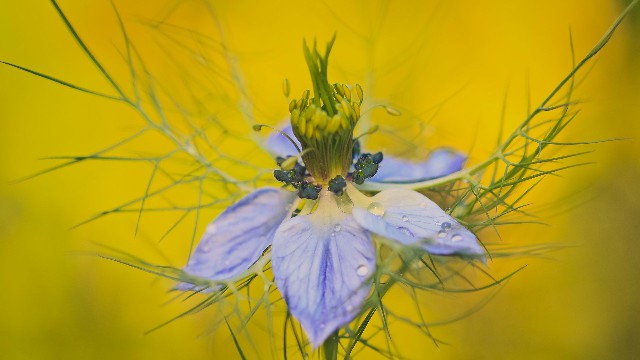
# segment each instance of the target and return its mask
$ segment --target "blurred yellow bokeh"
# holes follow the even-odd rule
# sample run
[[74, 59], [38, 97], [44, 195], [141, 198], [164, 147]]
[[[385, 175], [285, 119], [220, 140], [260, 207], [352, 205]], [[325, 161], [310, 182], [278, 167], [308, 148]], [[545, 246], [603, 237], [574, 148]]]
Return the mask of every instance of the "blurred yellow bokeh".
[[[114, 1], [132, 40], [153, 77], [179, 97], [212, 85], [201, 101], [224, 104], [211, 115], [248, 137], [252, 134], [237, 108], [245, 96], [252, 104], [254, 121], [277, 125], [288, 113], [281, 89], [282, 79], [289, 78], [294, 97], [309, 86], [301, 49], [302, 39], [317, 39], [321, 44], [338, 33], [329, 74], [333, 81], [365, 84], [370, 98], [391, 103], [404, 112], [426, 119], [413, 141], [425, 145], [412, 156], [423, 156], [430, 147], [446, 145], [470, 152], [470, 162], [480, 161], [494, 149], [504, 104], [506, 129], [513, 129], [527, 114], [528, 100], [537, 105], [572, 68], [572, 45], [577, 59], [587, 54], [626, 6], [625, 0], [451, 1], [259, 2], [261, 1]], [[136, 236], [137, 213], [113, 214], [70, 230], [73, 225], [143, 194], [153, 167], [139, 162], [83, 162], [20, 183], [14, 181], [61, 162], [42, 158], [92, 154], [144, 128], [144, 120], [124, 104], [78, 92], [7, 66], [0, 66], [0, 359], [222, 359], [239, 357], [226, 327], [211, 328], [215, 310], [188, 316], [150, 334], [144, 332], [188, 309], [188, 305], [172, 300], [171, 283], [89, 254], [101, 251], [95, 244], [106, 244], [148, 259], [181, 267], [185, 262], [194, 225], [188, 225], [158, 242], [175, 218], [164, 214], [144, 214]], [[520, 225], [504, 228], [498, 241], [513, 245], [556, 243], [576, 245], [543, 258], [515, 258], [488, 264], [489, 271], [499, 278], [527, 263], [527, 268], [509, 281], [482, 309], [454, 323], [431, 328], [432, 334], [448, 345], [437, 346], [417, 330], [395, 323], [392, 339], [402, 355], [412, 359], [631, 359], [640, 355], [640, 266], [635, 257], [640, 251], [640, 186], [640, 120], [640, 8], [636, 8], [589, 68], [579, 74], [576, 95], [582, 110], [562, 139], [572, 141], [622, 138], [626, 140], [583, 146], [588, 164], [545, 179], [528, 198], [540, 220], [553, 226]], [[26, 67], [92, 90], [112, 94], [113, 90], [78, 46], [50, 3], [32, 0], [0, 2], [0, 60]], [[118, 81], [127, 81], [126, 48], [111, 1], [59, 0], [59, 4], [86, 43]], [[414, 124], [374, 114], [384, 131], [374, 142], [392, 152], [407, 152], [391, 133], [413, 136]], [[425, 305], [435, 322], [465, 311], [479, 301], [448, 295], [433, 295], [433, 302]], [[146, 157], [166, 149], [166, 144], [151, 136], [128, 149], [130, 156]], [[233, 66], [223, 65], [221, 40], [234, 55]], [[202, 59], [187, 46], [202, 34]], [[253, 334], [259, 348], [270, 349], [263, 330]], [[199, 232], [220, 208], [203, 211]], [[387, 306], [403, 307], [407, 300], [396, 294]], [[209, 82], [215, 71], [223, 72], [227, 82]], [[232, 73], [242, 74], [243, 90]], [[230, 141], [221, 146], [231, 149], [238, 145]], [[363, 353], [363, 358], [376, 358], [374, 353]], [[246, 356], [258, 357], [254, 348]]]

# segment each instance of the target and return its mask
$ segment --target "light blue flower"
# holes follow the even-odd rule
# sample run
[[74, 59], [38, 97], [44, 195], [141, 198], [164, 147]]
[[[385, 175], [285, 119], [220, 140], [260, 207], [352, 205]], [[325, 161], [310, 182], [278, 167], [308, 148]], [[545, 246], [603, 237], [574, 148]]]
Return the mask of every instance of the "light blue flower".
[[[375, 248], [371, 238], [372, 233], [410, 246], [418, 246], [435, 255], [463, 255], [482, 258], [484, 252], [474, 235], [422, 194], [406, 189], [388, 189], [369, 198], [350, 185], [345, 190], [353, 204], [350, 214], [338, 205], [336, 194], [326, 190], [320, 194], [317, 207], [311, 214], [291, 216], [299, 201], [294, 192], [279, 188], [265, 187], [252, 192], [226, 210], [209, 225], [184, 271], [189, 274], [214, 281], [223, 281], [238, 277], [260, 258], [271, 244], [271, 262], [276, 284], [283, 295], [291, 314], [299, 320], [314, 347], [318, 346], [333, 332], [351, 321], [358, 313], [371, 288], [372, 276], [376, 267]], [[268, 139], [272, 153], [278, 154], [278, 146], [273, 147], [279, 134]], [[183, 290], [203, 290], [190, 284], [182, 283], [176, 288]], [[400, 159], [393, 164], [402, 164]]]
[[[422, 194], [407, 189], [391, 189], [383, 191], [372, 197], [366, 196], [350, 185], [346, 191], [353, 201], [352, 213], [346, 213], [338, 206], [336, 194], [324, 190], [319, 197], [317, 208], [310, 214], [291, 217], [291, 213], [297, 203], [294, 192], [270, 187], [258, 189], [230, 207], [209, 225], [184, 271], [189, 274], [215, 281], [229, 280], [240, 275], [259, 259], [265, 250], [271, 245], [271, 261], [276, 283], [288, 306], [290, 313], [299, 320], [314, 347], [318, 346], [333, 332], [351, 321], [357, 314], [370, 291], [372, 275], [375, 271], [375, 248], [371, 238], [374, 234], [412, 246], [418, 246], [435, 255], [464, 255], [480, 257], [485, 253], [474, 235]], [[177, 287], [182, 290], [201, 290], [184, 282]]]
[[[370, 293], [376, 269], [375, 240], [390, 241], [436, 255], [454, 255], [483, 259], [484, 252], [475, 235], [421, 193], [403, 188], [389, 188], [369, 197], [347, 181], [359, 184], [366, 180], [394, 182], [410, 182], [443, 176], [461, 169], [465, 157], [449, 149], [436, 149], [423, 163], [413, 163], [376, 154], [353, 155], [353, 129], [359, 118], [363, 89], [339, 84], [331, 85], [326, 81], [326, 66], [330, 45], [323, 58], [318, 52], [306, 54], [316, 94], [313, 98], [307, 90], [300, 99], [290, 102], [291, 124], [282, 130], [303, 150], [300, 154], [288, 139], [277, 132], [266, 140], [267, 149], [275, 156], [279, 156], [280, 169], [274, 171], [275, 178], [286, 185], [282, 188], [267, 187], [255, 190], [227, 209], [209, 225], [184, 270], [186, 282], [176, 285], [179, 290], [216, 291], [226, 283], [248, 276], [254, 264], [265, 266], [260, 261], [270, 259], [275, 282], [288, 307], [288, 311], [300, 322], [313, 347], [317, 348], [333, 333], [350, 322], [357, 316]], [[211, 280], [217, 286], [187, 284], [189, 276]], [[300, 165], [295, 157], [285, 160], [286, 155], [299, 155], [305, 165]]]

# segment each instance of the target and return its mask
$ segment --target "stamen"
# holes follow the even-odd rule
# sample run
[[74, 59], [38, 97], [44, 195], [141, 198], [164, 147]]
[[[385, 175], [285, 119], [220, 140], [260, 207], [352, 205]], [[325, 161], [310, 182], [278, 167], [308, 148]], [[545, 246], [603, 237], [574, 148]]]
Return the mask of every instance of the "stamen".
[[306, 168], [295, 160], [298, 158], [292, 156], [285, 158], [281, 157], [277, 157], [276, 160], [277, 164], [282, 168], [274, 170], [274, 176], [277, 180], [282, 182], [288, 185], [292, 185], [297, 188], [300, 183], [304, 182], [304, 178], [306, 174]]
[[375, 164], [379, 164], [381, 163], [383, 159], [383, 155], [382, 152], [378, 152], [372, 156], [372, 160]]
[[302, 182], [298, 188], [298, 195], [300, 198], [307, 199], [315, 200], [318, 199], [320, 192], [322, 188], [320, 185], [316, 185], [308, 182]]
[[345, 188], [346, 188], [347, 184], [344, 178], [340, 175], [339, 175], [329, 181], [328, 186], [328, 190], [335, 194], [339, 196], [343, 194]]
[[283, 81], [283, 95], [287, 98], [289, 98], [290, 92], [290, 84], [288, 79], [286, 77]]
[[283, 170], [278, 169], [274, 170], [274, 175], [275, 179], [288, 185], [291, 185], [296, 186], [295, 184], [299, 183], [303, 180], [299, 178], [298, 179], [297, 175], [293, 169], [291, 170]]
[[275, 159], [281, 169], [275, 169], [273, 173], [275, 179], [287, 185], [293, 186], [297, 190], [297, 194], [299, 198], [315, 200], [318, 199], [322, 186], [314, 184], [305, 180], [308, 175], [305, 167], [296, 161], [291, 168], [286, 168], [284, 167], [291, 166], [292, 159], [298, 159], [295, 157], [291, 157], [285, 158], [279, 157]]
[[253, 130], [257, 132], [261, 131], [263, 127], [266, 127], [274, 131], [276, 131], [287, 138], [294, 146], [298, 152], [299, 153], [303, 152], [302, 151], [293, 139], [288, 135], [284, 132], [269, 125], [265, 124], [257, 124], [253, 125]]
[[362, 154], [358, 159], [354, 165], [355, 169], [352, 175], [352, 181], [359, 185], [363, 184], [365, 180], [372, 177], [377, 173], [379, 166], [383, 159], [383, 154], [379, 152], [373, 155], [368, 153]]

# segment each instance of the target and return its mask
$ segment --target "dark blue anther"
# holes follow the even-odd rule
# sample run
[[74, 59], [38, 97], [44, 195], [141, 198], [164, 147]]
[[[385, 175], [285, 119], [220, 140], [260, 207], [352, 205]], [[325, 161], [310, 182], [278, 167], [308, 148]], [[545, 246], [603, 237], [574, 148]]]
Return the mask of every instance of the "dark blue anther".
[[335, 178], [331, 179], [328, 183], [328, 190], [335, 194], [339, 196], [342, 195], [346, 186], [347, 185], [345, 180], [341, 175], [337, 175]]
[[383, 155], [382, 152], [377, 152], [377, 153], [372, 155], [372, 160], [374, 164], [379, 164], [381, 163], [383, 159]]
[[[307, 173], [306, 169], [303, 165], [296, 163], [293, 169], [277, 169], [273, 172], [275, 179], [287, 185], [293, 186], [297, 191], [298, 196], [301, 198], [316, 200], [319, 196], [321, 190], [321, 186], [310, 183], [304, 180]], [[276, 160], [280, 166], [288, 159], [278, 157]]]
[[297, 182], [298, 178], [294, 170], [283, 170], [277, 169], [275, 170], [274, 171], [274, 175], [275, 179], [279, 181], [289, 185], [294, 183]]
[[306, 172], [306, 167], [297, 162], [296, 163], [293, 170], [294, 170], [295, 174], [302, 179], [305, 176]]
[[312, 183], [307, 182], [303, 182], [299, 185], [298, 190], [298, 195], [300, 198], [307, 199], [315, 200], [318, 199], [320, 191], [321, 191], [321, 187], [320, 185], [316, 185]]
[[379, 167], [380, 162], [383, 160], [383, 156], [381, 152], [372, 155], [368, 153], [362, 154], [358, 159], [354, 165], [355, 170], [352, 175], [352, 181], [358, 184], [362, 184], [367, 179], [372, 177], [376, 174]]

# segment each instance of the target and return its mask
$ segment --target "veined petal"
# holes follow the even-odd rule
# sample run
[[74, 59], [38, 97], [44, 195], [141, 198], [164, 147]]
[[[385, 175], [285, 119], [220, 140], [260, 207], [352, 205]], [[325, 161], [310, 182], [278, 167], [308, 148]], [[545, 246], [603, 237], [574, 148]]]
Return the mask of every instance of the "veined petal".
[[[355, 220], [363, 227], [377, 234], [397, 241], [407, 245], [419, 245], [432, 254], [439, 255], [452, 255], [483, 256], [484, 252], [475, 235], [442, 210], [432, 201], [420, 193], [411, 190], [398, 188], [383, 191], [370, 198], [369, 208], [354, 206], [352, 212]], [[355, 189], [349, 188], [350, 196]], [[362, 199], [361, 193], [358, 198]]]
[[466, 158], [463, 154], [447, 148], [434, 149], [425, 161], [421, 162], [414, 162], [386, 155], [380, 166], [377, 173], [369, 180], [377, 182], [413, 182], [427, 180], [445, 176], [462, 169]]
[[[288, 215], [291, 207], [296, 198], [295, 194], [278, 188], [266, 187], [257, 190], [249, 194], [233, 205], [227, 208], [224, 212], [208, 225], [199, 243], [184, 270], [186, 273], [211, 280], [224, 280], [232, 278], [240, 274], [253, 264], [270, 244], [277, 228]], [[181, 290], [196, 290], [193, 285], [182, 283], [175, 288]]]
[[[272, 131], [266, 141], [266, 147], [273, 155], [278, 156], [285, 157], [299, 154], [295, 147], [290, 140], [277, 131]], [[293, 133], [292, 127], [289, 121], [286, 126], [280, 127], [282, 132], [286, 134], [300, 147], [301, 147], [299, 142]]]
[[299, 216], [284, 221], [275, 234], [272, 249], [272, 267], [276, 283], [286, 302], [290, 312], [301, 324], [314, 348], [322, 344], [327, 337], [342, 326], [350, 322], [358, 313], [362, 304], [369, 293], [375, 266], [375, 250], [369, 234], [356, 223], [351, 215], [342, 213], [338, 208], [332, 194], [325, 192], [316, 211], [310, 215]]

